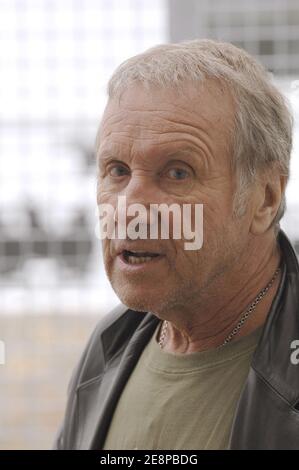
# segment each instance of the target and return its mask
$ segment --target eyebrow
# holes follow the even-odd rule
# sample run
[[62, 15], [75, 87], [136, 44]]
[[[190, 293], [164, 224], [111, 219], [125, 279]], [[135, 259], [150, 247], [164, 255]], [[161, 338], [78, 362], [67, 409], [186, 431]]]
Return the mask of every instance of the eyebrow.
[[185, 158], [189, 156], [194, 157], [198, 157], [198, 161], [199, 160], [206, 165], [206, 160], [207, 158], [204, 151], [202, 149], [198, 149], [193, 147], [185, 147], [176, 151], [167, 153], [163, 156], [166, 157], [176, 159], [180, 159], [181, 157], [185, 157]]
[[[190, 153], [194, 155], [199, 154], [197, 155], [201, 156], [201, 152], [200, 149], [196, 149], [192, 147], [186, 147], [175, 151], [171, 151], [167, 153], [161, 152], [160, 156], [163, 157], [169, 157], [178, 158], [182, 156], [186, 157]], [[102, 152], [98, 152], [97, 155], [97, 160], [102, 161], [113, 160], [113, 159], [117, 160], [121, 160], [121, 155], [115, 156], [111, 150], [111, 152], [107, 150], [103, 150]]]
[[191, 147], [186, 147], [170, 153], [166, 154], [167, 157], [176, 157], [185, 156], [191, 153], [192, 154], [199, 154], [200, 152], [200, 151], [195, 149]]

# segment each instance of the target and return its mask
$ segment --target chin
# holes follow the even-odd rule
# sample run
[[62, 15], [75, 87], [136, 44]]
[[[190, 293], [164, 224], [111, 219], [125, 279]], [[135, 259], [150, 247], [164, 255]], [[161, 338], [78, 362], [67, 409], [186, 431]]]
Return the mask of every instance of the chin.
[[126, 305], [130, 309], [142, 312], [147, 312], [154, 309], [152, 308], [156, 306], [154, 305], [146, 299], [144, 297], [140, 297], [137, 295], [130, 295], [129, 293], [125, 293], [117, 291], [116, 292], [116, 293], [122, 303]]
[[145, 312], [151, 311], [152, 312], [159, 311], [161, 306], [157, 299], [161, 298], [155, 293], [151, 295], [147, 290], [143, 288], [141, 292], [135, 292], [138, 290], [133, 288], [128, 288], [128, 286], [116, 286], [112, 284], [112, 287], [121, 302], [129, 308], [136, 311]]

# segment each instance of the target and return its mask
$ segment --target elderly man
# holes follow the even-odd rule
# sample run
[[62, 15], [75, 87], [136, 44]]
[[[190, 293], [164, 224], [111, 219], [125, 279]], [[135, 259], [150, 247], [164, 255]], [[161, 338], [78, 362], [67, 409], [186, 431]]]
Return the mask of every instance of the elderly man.
[[[296, 352], [296, 341], [299, 337], [299, 274], [297, 258], [279, 223], [284, 211], [292, 138], [292, 117], [284, 99], [263, 67], [244, 51], [229, 44], [210, 40], [195, 40], [155, 47], [124, 62], [111, 77], [108, 88], [109, 98], [98, 133], [97, 146], [98, 182], [98, 203], [116, 207], [119, 196], [125, 196], [127, 205], [139, 203], [149, 211], [150, 204], [203, 204], [203, 246], [196, 250], [186, 250], [183, 238], [106, 238], [102, 241], [105, 267], [112, 286], [122, 303], [98, 323], [69, 382], [66, 414], [53, 448], [62, 449], [256, 449], [299, 448], [299, 368]], [[114, 222], [117, 226], [121, 215], [118, 210]]]

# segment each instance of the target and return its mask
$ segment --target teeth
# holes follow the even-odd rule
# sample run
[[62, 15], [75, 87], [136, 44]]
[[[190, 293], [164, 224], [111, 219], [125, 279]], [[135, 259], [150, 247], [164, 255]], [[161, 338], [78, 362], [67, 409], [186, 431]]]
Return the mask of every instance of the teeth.
[[127, 256], [129, 257], [127, 257], [129, 263], [132, 264], [139, 264], [152, 260], [153, 258], [148, 256], [144, 257]]

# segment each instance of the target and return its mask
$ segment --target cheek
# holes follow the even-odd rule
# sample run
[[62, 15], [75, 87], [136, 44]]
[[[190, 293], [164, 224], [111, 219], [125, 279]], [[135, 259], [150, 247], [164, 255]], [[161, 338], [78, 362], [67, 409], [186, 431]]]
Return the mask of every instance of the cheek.
[[204, 243], [209, 244], [209, 241], [219, 237], [224, 237], [227, 228], [233, 225], [232, 209], [228, 208], [221, 204], [221, 205], [217, 202], [213, 201], [213, 203], [208, 203], [204, 204], [203, 209], [203, 225]]
[[203, 242], [201, 247], [187, 250], [184, 245], [190, 242], [194, 245], [194, 238], [190, 240], [175, 240], [174, 243], [176, 255], [176, 269], [184, 269], [191, 270], [198, 269], [198, 266], [202, 266], [203, 259], [207, 261], [219, 257], [219, 250], [222, 250], [226, 239], [232, 237], [231, 231], [234, 225], [230, 215], [225, 213], [221, 208], [211, 204], [203, 203], [203, 216], [201, 221], [200, 219], [200, 227], [193, 224], [192, 229], [193, 233], [195, 229], [202, 230]]
[[204, 187], [197, 188], [193, 193], [192, 197], [188, 197], [184, 202], [186, 203], [197, 204], [202, 204], [203, 208], [203, 223], [208, 227], [215, 227], [219, 225], [223, 225], [224, 222], [232, 218], [233, 208], [233, 201], [231, 191], [227, 188], [223, 188], [223, 192], [219, 188], [215, 189]]
[[186, 250], [184, 246], [185, 240], [175, 240], [174, 243], [174, 247], [173, 251], [175, 254], [170, 260], [171, 270], [178, 273], [183, 277], [184, 277], [191, 273], [194, 273], [197, 269], [201, 255], [202, 248], [198, 250]]
[[108, 203], [112, 204], [112, 203], [116, 202], [117, 198], [118, 197], [114, 194], [116, 193], [112, 193], [109, 191], [105, 190], [101, 187], [100, 187], [97, 192], [97, 203], [99, 204]]
[[102, 248], [103, 260], [105, 264], [109, 264], [111, 262], [110, 247], [110, 241], [109, 239], [106, 239], [102, 240]]

